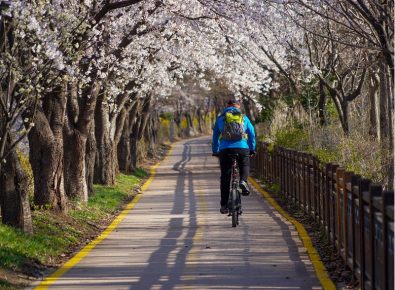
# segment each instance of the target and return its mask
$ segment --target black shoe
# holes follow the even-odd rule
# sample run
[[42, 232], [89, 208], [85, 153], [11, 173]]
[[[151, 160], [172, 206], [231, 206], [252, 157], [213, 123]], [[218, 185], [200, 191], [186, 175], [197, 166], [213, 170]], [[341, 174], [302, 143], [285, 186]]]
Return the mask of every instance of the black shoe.
[[221, 205], [221, 206], [220, 210], [221, 214], [227, 214], [228, 213], [228, 209], [226, 205]]
[[242, 195], [244, 196], [248, 196], [250, 194], [250, 190], [249, 189], [246, 181], [242, 180], [241, 180], [239, 184], [240, 187], [242, 191]]

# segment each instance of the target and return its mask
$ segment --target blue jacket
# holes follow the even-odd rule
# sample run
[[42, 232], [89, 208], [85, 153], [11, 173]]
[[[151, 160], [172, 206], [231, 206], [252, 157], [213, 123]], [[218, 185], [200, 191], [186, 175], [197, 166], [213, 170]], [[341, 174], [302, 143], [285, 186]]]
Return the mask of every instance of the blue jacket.
[[217, 119], [213, 129], [212, 146], [212, 152], [217, 153], [223, 149], [232, 148], [237, 148], [248, 149], [251, 151], [256, 151], [256, 147], [255, 132], [254, 128], [247, 116], [244, 116], [244, 128], [249, 138], [236, 141], [229, 141], [220, 139], [220, 135], [224, 127], [225, 113], [234, 110], [240, 112], [240, 110], [234, 107], [227, 107], [221, 115]]

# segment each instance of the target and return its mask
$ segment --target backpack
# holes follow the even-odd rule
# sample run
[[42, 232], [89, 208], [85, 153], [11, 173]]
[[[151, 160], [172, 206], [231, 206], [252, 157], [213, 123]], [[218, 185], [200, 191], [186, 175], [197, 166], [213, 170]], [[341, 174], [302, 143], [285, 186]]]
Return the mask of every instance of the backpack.
[[244, 128], [244, 116], [241, 112], [237, 111], [229, 111], [224, 114], [224, 127], [222, 132], [221, 133], [221, 138], [222, 140], [231, 141], [238, 141], [246, 138], [246, 134]]

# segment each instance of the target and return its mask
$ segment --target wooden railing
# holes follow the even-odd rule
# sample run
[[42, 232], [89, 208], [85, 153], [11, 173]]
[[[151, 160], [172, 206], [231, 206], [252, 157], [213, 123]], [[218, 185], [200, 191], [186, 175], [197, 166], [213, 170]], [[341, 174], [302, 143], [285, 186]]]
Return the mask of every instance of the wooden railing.
[[381, 185], [348, 171], [336, 164], [324, 164], [311, 154], [278, 147], [272, 147], [265, 143], [259, 143], [257, 153], [253, 166], [257, 177], [268, 183], [279, 185], [281, 194], [294, 203], [306, 214], [311, 215], [325, 230], [328, 237], [360, 283], [360, 289], [378, 289], [383, 290], [394, 289], [394, 191], [384, 191]]

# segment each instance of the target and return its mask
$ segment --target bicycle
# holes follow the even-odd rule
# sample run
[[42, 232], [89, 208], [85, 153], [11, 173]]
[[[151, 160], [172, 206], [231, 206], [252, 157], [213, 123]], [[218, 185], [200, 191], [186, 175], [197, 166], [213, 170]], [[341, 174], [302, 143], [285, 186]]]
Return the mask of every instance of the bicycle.
[[232, 227], [236, 227], [239, 223], [239, 217], [242, 213], [241, 198], [241, 194], [239, 186], [239, 175], [237, 161], [238, 155], [236, 154], [229, 155], [229, 156], [232, 160], [231, 184], [230, 193], [229, 191], [228, 209], [229, 211], [228, 216], [232, 216]]

